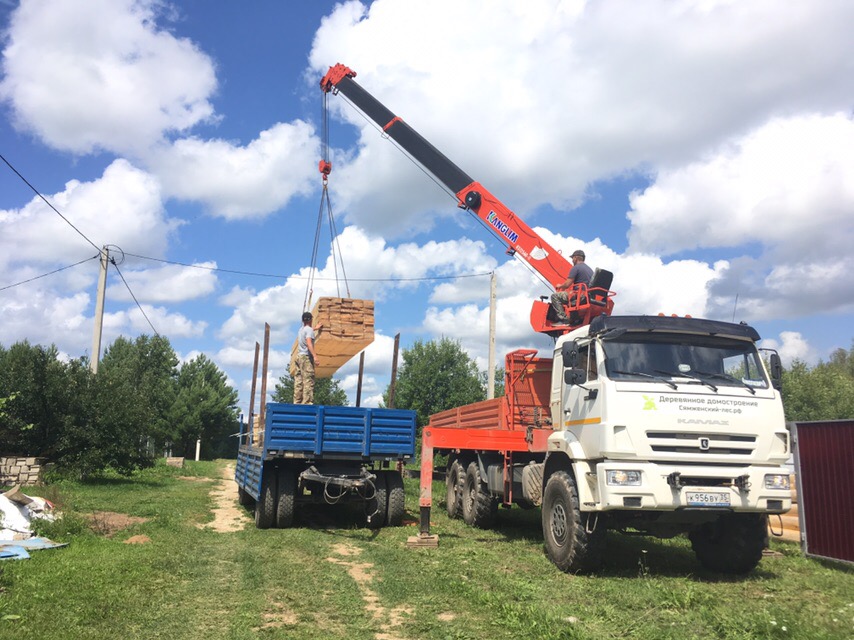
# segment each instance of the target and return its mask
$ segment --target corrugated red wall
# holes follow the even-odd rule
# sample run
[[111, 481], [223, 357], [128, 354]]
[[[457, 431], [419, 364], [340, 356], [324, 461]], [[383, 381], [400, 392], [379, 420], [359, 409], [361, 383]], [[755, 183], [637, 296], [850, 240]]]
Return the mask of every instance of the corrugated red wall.
[[805, 554], [854, 563], [854, 419], [818, 422], [796, 422], [796, 447], [801, 528], [805, 535]]

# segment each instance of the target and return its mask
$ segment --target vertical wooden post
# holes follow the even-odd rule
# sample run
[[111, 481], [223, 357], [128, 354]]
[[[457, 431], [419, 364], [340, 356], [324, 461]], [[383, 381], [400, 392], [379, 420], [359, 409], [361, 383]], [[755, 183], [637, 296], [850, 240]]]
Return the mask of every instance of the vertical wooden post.
[[256, 341], [255, 345], [254, 360], [249, 411], [248, 434], [248, 441], [250, 445], [253, 444], [254, 438], [254, 408], [259, 359], [260, 344]]
[[394, 400], [396, 383], [397, 367], [400, 335], [399, 333], [395, 335], [394, 342], [392, 369], [391, 380], [389, 394], [389, 401], [388, 408], [394, 408]]
[[262, 430], [264, 430], [266, 410], [266, 390], [268, 366], [270, 331], [270, 325], [265, 323], [264, 351], [263, 358], [261, 385], [260, 404], [259, 419]]
[[363, 350], [360, 355], [359, 368], [357, 388], [356, 398], [356, 402], [355, 406], [360, 408], [362, 386], [363, 380], [364, 363], [365, 355]]

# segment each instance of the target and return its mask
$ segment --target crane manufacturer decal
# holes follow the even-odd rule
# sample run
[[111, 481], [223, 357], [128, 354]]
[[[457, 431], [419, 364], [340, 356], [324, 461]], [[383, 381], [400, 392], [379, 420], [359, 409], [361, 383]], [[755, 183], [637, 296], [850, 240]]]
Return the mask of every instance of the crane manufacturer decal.
[[494, 228], [511, 242], [515, 244], [518, 240], [518, 233], [514, 231], [509, 225], [502, 221], [494, 211], [490, 211], [487, 217], [487, 220]]

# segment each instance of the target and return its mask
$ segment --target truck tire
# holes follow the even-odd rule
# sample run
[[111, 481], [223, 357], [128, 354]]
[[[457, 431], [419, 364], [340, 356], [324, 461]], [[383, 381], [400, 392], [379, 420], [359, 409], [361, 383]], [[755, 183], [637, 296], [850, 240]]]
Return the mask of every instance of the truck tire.
[[560, 570], [569, 573], [587, 572], [595, 569], [601, 564], [604, 548], [604, 528], [596, 527], [592, 533], [587, 531], [587, 517], [580, 510], [576, 484], [571, 474], [565, 471], [557, 471], [549, 477], [543, 495], [542, 522], [545, 550], [548, 557]]
[[482, 481], [478, 461], [474, 461], [469, 464], [465, 475], [462, 494], [462, 516], [466, 524], [479, 528], [489, 528], [494, 522], [497, 513], [498, 503], [490, 494], [486, 483]]
[[296, 488], [296, 480], [293, 471], [287, 468], [283, 468], [279, 470], [278, 479], [278, 499], [276, 511], [275, 523], [277, 528], [288, 528], [292, 526], [294, 520], [295, 510]]
[[767, 544], [768, 537], [767, 528], [767, 518], [765, 514], [746, 513], [727, 513], [719, 517], [715, 522], [707, 523], [689, 533], [693, 549], [700, 563], [708, 570], [729, 574], [745, 574], [754, 569], [762, 558], [762, 553]]
[[402, 525], [405, 512], [405, 498], [404, 483], [401, 474], [396, 471], [385, 472], [387, 483], [387, 509], [386, 526], [397, 527]]
[[265, 529], [269, 528], [274, 524], [276, 509], [277, 487], [276, 476], [272, 469], [265, 469], [262, 473], [262, 482], [260, 498], [256, 501], [255, 510], [255, 521], [257, 529]]
[[[377, 471], [376, 478], [373, 482], [373, 495], [365, 504], [365, 513], [367, 526], [372, 529], [378, 529], [383, 527], [386, 521], [387, 503], [387, 480], [385, 471]], [[368, 487], [368, 493], [372, 489]]]
[[457, 518], [461, 516], [462, 512], [462, 493], [465, 475], [465, 471], [462, 465], [458, 459], [454, 459], [448, 467], [446, 474], [446, 509], [449, 518]]
[[239, 505], [243, 506], [247, 506], [253, 504], [254, 500], [249, 493], [242, 488], [238, 486], [238, 501]]

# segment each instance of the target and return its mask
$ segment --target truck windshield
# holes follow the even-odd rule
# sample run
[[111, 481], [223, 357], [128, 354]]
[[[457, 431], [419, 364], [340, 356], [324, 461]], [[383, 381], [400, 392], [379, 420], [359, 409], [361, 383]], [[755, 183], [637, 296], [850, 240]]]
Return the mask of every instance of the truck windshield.
[[768, 388], [769, 384], [762, 367], [758, 352], [751, 342], [719, 337], [676, 334], [629, 333], [602, 343], [608, 377], [614, 380], [642, 380], [652, 382], [664, 379], [686, 384], [704, 385], [713, 389], [730, 386], [745, 387], [751, 390]]

